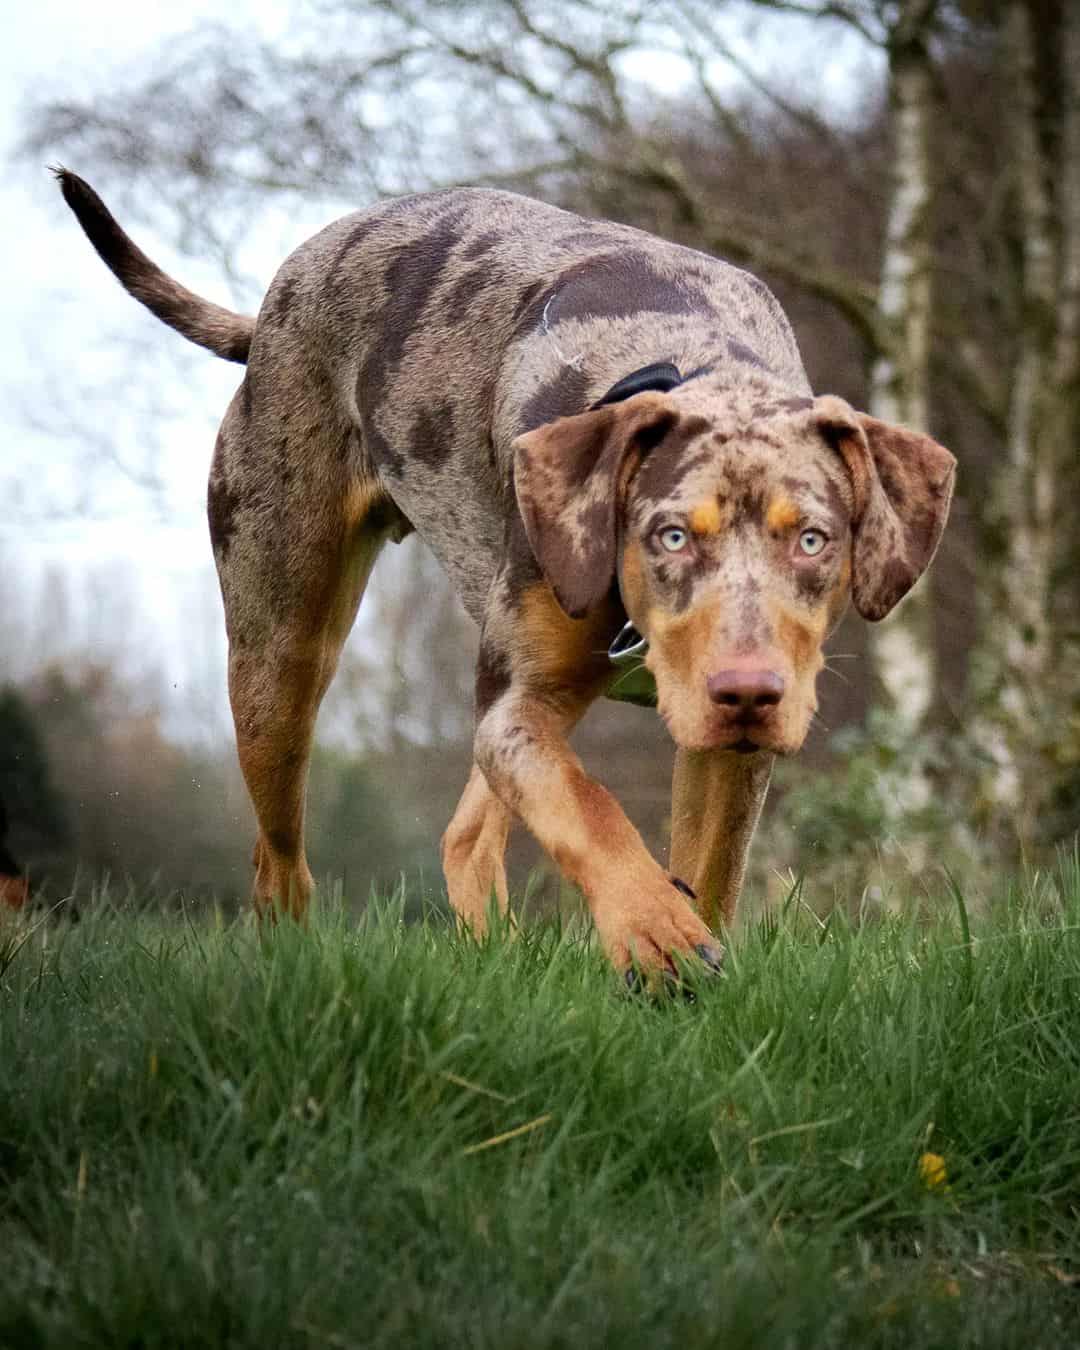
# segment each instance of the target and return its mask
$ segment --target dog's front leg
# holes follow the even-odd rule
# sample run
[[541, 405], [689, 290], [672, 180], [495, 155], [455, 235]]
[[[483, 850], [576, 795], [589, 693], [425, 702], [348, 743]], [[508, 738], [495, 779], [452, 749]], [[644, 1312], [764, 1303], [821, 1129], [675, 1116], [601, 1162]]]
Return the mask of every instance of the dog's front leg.
[[696, 953], [714, 965], [721, 959], [708, 929], [648, 850], [613, 796], [587, 773], [566, 741], [566, 733], [591, 699], [565, 691], [557, 698], [514, 683], [480, 718], [476, 738], [476, 759], [496, 795], [521, 818], [567, 877], [584, 891], [604, 950], [616, 968], [675, 969], [673, 956]]
[[672, 872], [692, 887], [698, 899], [699, 912], [711, 929], [719, 922], [732, 924], [746, 867], [748, 851], [768, 787], [774, 756], [764, 751], [745, 756], [729, 750], [691, 751], [680, 749], [676, 753], [672, 800], [672, 838], [670, 856]]

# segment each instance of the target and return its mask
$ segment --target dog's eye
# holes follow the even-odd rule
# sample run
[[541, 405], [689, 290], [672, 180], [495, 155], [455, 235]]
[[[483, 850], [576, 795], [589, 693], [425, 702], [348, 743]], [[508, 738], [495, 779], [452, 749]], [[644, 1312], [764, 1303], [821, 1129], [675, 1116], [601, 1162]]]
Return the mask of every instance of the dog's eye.
[[827, 537], [822, 531], [810, 528], [802, 531], [799, 537], [799, 544], [803, 553], [809, 556], [814, 556], [820, 553], [828, 542]]
[[682, 527], [670, 526], [659, 531], [659, 538], [664, 549], [670, 552], [679, 552], [685, 547], [688, 537], [687, 533]]

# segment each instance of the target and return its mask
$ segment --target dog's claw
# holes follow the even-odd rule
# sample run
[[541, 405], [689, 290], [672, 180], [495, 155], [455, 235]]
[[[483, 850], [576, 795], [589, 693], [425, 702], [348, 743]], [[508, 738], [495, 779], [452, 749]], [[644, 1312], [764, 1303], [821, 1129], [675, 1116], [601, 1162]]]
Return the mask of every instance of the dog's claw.
[[718, 972], [722, 970], [725, 952], [723, 947], [702, 943], [695, 947], [696, 953], [706, 965], [714, 972]]
[[677, 876], [671, 875], [670, 879], [673, 886], [692, 901], [696, 902], [697, 896], [695, 892], [690, 885]]

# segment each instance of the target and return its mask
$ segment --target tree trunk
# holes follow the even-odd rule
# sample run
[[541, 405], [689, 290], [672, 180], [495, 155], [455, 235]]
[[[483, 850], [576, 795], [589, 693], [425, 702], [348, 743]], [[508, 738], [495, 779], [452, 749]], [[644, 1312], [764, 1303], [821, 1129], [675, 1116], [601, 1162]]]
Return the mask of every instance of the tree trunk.
[[[927, 31], [935, 10], [935, 0], [905, 0], [889, 40], [889, 94], [893, 112], [894, 137], [892, 183], [878, 303], [883, 332], [888, 336], [890, 351], [879, 354], [872, 365], [869, 411], [876, 417], [926, 430], [928, 414], [928, 361], [931, 313], [931, 280], [929, 127], [932, 93]], [[886, 624], [871, 631], [871, 660], [889, 709], [913, 733], [922, 728], [934, 696], [936, 673], [931, 617], [931, 592], [925, 579]]]
[[[1049, 170], [1039, 132], [1041, 73], [1038, 67], [1031, 13], [1025, 0], [1011, 0], [1004, 13], [1001, 37], [1010, 124], [1010, 168], [1016, 202], [1020, 256], [1018, 323], [1008, 422], [1007, 456], [994, 488], [990, 519], [1001, 559], [985, 595], [982, 644], [976, 668], [980, 709], [978, 742], [988, 761], [979, 801], [985, 824], [1004, 841], [1025, 847], [1030, 841], [1051, 780], [1047, 760], [1055, 733], [1047, 714], [1051, 671], [1051, 588], [1059, 525], [1055, 517], [1055, 485], [1066, 464], [1069, 435], [1068, 368], [1075, 368], [1075, 315], [1057, 314], [1059, 278], [1076, 293], [1076, 239], [1064, 246], [1059, 264]], [[1076, 197], [1076, 165], [1064, 161], [1058, 204], [1067, 208], [1066, 193]], [[1063, 6], [1070, 45], [1077, 45], [1077, 18], [1070, 5]], [[1074, 124], [1064, 144], [1078, 135]], [[1067, 65], [1063, 72], [1067, 88], [1071, 75]]]

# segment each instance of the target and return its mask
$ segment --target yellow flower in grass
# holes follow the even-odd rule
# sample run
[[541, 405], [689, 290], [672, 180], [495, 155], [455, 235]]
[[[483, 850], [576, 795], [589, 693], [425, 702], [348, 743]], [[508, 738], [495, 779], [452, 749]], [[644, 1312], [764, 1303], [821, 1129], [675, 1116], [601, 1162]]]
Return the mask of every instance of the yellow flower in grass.
[[949, 1189], [946, 1166], [944, 1157], [938, 1154], [930, 1152], [924, 1152], [919, 1159], [918, 1165], [920, 1177], [927, 1189], [939, 1191]]

